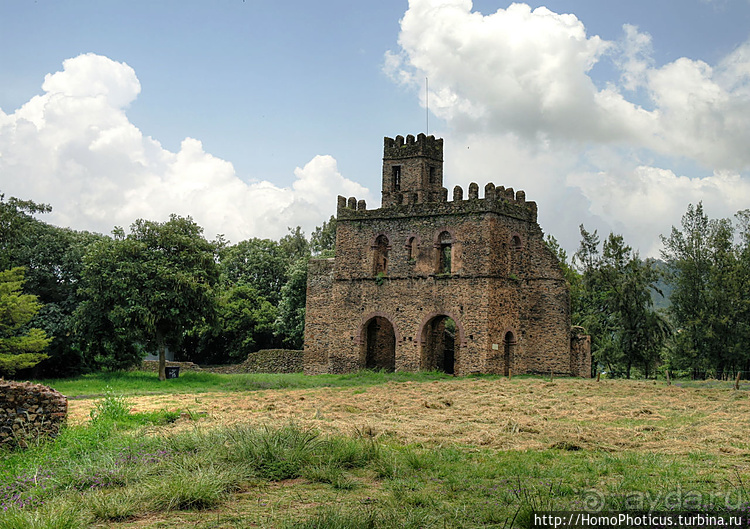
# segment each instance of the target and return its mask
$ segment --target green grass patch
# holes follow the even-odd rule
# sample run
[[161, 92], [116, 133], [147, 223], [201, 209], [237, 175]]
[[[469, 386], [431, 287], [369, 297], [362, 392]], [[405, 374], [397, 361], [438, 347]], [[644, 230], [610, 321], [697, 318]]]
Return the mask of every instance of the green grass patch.
[[[374, 437], [364, 428], [353, 437], [329, 436], [291, 424], [277, 429], [241, 424], [208, 428], [195, 427], [169, 432], [153, 427], [177, 419], [179, 412], [132, 413], [128, 398], [138, 393], [138, 377], [154, 374], [121, 374], [123, 387], [132, 382], [131, 394], [119, 392], [116, 380], [101, 374], [97, 391], [103, 396], [93, 404], [90, 423], [64, 428], [55, 442], [42, 442], [26, 450], [0, 450], [0, 528], [93, 527], [135, 522], [138, 526], [219, 528], [257, 526], [290, 529], [321, 528], [441, 528], [530, 527], [534, 510], [699, 510], [703, 512], [750, 508], [750, 488], [743, 455], [732, 457], [696, 451], [683, 456], [636, 450], [617, 452], [587, 449], [584, 443], [574, 451], [565, 447], [508, 451], [459, 445], [424, 446], [399, 444], [391, 437]], [[316, 386], [346, 387], [409, 380], [425, 381], [443, 377], [436, 374], [393, 374], [363, 372], [350, 375], [299, 378]], [[219, 375], [196, 373], [188, 374], [231, 383], [249, 383], [256, 375]], [[272, 380], [297, 381], [295, 374], [255, 378], [255, 383]], [[648, 420], [622, 419], [639, 427]]]
[[49, 379], [34, 381], [54, 388], [70, 398], [95, 397], [102, 397], [108, 392], [126, 396], [173, 393], [188, 393], [252, 391], [275, 389], [299, 389], [323, 387], [355, 387], [407, 381], [422, 382], [452, 378], [444, 373], [436, 372], [426, 372], [410, 373], [404, 372], [390, 373], [379, 371], [363, 370], [354, 373], [341, 375], [321, 375], [307, 376], [301, 373], [285, 374], [219, 374], [207, 372], [188, 371], [182, 372], [178, 378], [159, 382], [156, 373], [137, 371], [103, 372], [66, 379]]
[[[180, 524], [208, 509], [217, 510], [239, 493], [253, 490], [252, 497], [264, 494], [269, 484], [302, 478], [303, 482], [278, 488], [274, 509], [269, 511], [263, 502], [253, 501], [231, 519], [241, 525], [262, 518], [272, 526], [289, 528], [326, 527], [398, 528], [403, 527], [529, 527], [533, 510], [653, 508], [657, 510], [674, 509], [675, 493], [682, 502], [697, 494], [722, 506], [728, 497], [739, 507], [747, 507], [750, 498], [741, 481], [732, 481], [716, 470], [717, 458], [699, 454], [682, 457], [654, 454], [548, 450], [517, 452], [452, 447], [430, 448], [397, 445], [363, 438], [327, 437], [291, 425], [282, 429], [256, 428], [242, 425], [205, 430], [195, 429], [167, 437], [147, 436], [132, 422], [101, 418], [86, 426], [65, 429], [57, 440], [25, 451], [0, 452], [1, 461], [0, 527], [88, 527], [96, 523], [113, 523], [164, 514], [160, 527], [170, 527], [168, 513], [181, 511]], [[318, 505], [312, 509], [296, 509], [295, 503]], [[60, 521], [56, 526], [44, 525], [50, 515]], [[304, 496], [314, 490], [315, 503]], [[219, 524], [204, 527], [232, 527]]]

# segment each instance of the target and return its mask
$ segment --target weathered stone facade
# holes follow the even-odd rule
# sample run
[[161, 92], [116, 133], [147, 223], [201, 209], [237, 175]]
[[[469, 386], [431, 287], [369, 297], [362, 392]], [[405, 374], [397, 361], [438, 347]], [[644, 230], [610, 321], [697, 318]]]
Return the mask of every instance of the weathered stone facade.
[[25, 447], [30, 440], [40, 437], [56, 437], [67, 415], [67, 398], [60, 393], [46, 386], [24, 382], [7, 381], [0, 379], [0, 445], [18, 445]]
[[486, 184], [482, 198], [477, 183], [470, 184], [467, 199], [458, 185], [453, 191], [451, 202], [443, 185], [443, 140], [421, 134], [384, 140], [382, 208], [368, 211], [362, 199], [338, 197], [336, 258], [311, 260], [308, 275], [304, 360], [306, 373], [342, 373], [364, 368], [411, 371], [439, 369], [451, 373], [554, 373], [589, 377], [591, 357], [586, 340], [571, 332], [569, 291], [556, 257], [547, 249], [537, 219], [537, 204], [526, 201], [524, 192]]
[[236, 373], [297, 373], [303, 371], [303, 351], [299, 350], [277, 349], [262, 349], [248, 355], [247, 359], [236, 367]]

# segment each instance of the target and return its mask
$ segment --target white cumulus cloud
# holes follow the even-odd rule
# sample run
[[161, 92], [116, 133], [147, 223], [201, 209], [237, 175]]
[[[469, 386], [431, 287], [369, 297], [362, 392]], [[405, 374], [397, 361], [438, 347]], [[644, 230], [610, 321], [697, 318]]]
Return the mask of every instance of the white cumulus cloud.
[[11, 196], [52, 204], [53, 212], [44, 219], [59, 225], [108, 233], [115, 225], [127, 226], [136, 219], [166, 220], [169, 214], [190, 215], [204, 228], [208, 238], [220, 233], [235, 242], [251, 237], [279, 238], [290, 228], [300, 224], [308, 233], [335, 211], [336, 195], [342, 191], [365, 199], [369, 199], [369, 190], [343, 177], [338, 171], [336, 160], [330, 156], [317, 156], [302, 168], [294, 169], [295, 180], [291, 187], [279, 187], [268, 181], [258, 180], [248, 183], [238, 177], [231, 163], [206, 153], [199, 139], [185, 138], [178, 152], [167, 151], [153, 138], [146, 136], [127, 119], [126, 110], [142, 90], [135, 71], [126, 64], [96, 54], [86, 54], [64, 61], [62, 71], [47, 75], [42, 86], [44, 93], [34, 97], [10, 115], [0, 110], [0, 191]]
[[[465, 161], [473, 155], [499, 176], [489, 179], [499, 184], [515, 180], [514, 186], [537, 191], [526, 195], [539, 203], [542, 225], [553, 226], [557, 238], [568, 239], [582, 221], [623, 233], [628, 241], [649, 255], [657, 255], [659, 235], [678, 222], [688, 203], [712, 203], [714, 215], [727, 217], [750, 204], [750, 148], [750, 41], [744, 43], [715, 65], [685, 57], [666, 64], [655, 64], [652, 36], [625, 22], [619, 40], [607, 40], [587, 33], [584, 21], [572, 14], [558, 14], [544, 7], [534, 9], [520, 2], [486, 15], [473, 10], [472, 0], [411, 0], [401, 23], [398, 49], [387, 52], [383, 69], [396, 82], [410, 86], [420, 95], [424, 78], [429, 78], [429, 109], [445, 123], [446, 151], [451, 142], [494, 146], [460, 152], [463, 162], [456, 170], [469, 166]], [[680, 175], [669, 166], [690, 167], [691, 177]], [[456, 177], [463, 183], [474, 176]]]

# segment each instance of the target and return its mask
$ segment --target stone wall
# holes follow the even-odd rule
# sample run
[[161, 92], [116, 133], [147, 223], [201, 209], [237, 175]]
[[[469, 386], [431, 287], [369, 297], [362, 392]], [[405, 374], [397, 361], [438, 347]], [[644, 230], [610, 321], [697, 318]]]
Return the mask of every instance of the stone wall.
[[60, 393], [46, 386], [24, 382], [5, 381], [0, 379], [0, 445], [18, 445], [25, 448], [31, 440], [43, 437], [53, 438], [57, 436], [65, 420], [67, 413], [67, 398]]
[[247, 359], [240, 365], [244, 372], [249, 373], [294, 373], [303, 371], [303, 350], [266, 349], [257, 351], [249, 355]]
[[[376, 365], [389, 370], [391, 363], [379, 360], [389, 356], [379, 344], [390, 342], [395, 335], [395, 369], [411, 371], [439, 367], [435, 355], [443, 338], [430, 339], [430, 330], [444, 318], [452, 319], [458, 328], [453, 350], [453, 372], [459, 374], [482, 373], [550, 373], [581, 375], [580, 362], [571, 362], [569, 292], [556, 258], [547, 248], [536, 220], [536, 210], [522, 193], [490, 185], [485, 187], [486, 198], [476, 198], [478, 186], [471, 186], [470, 199], [456, 202], [421, 203], [364, 211], [340, 208], [337, 226], [336, 260], [311, 261], [308, 276], [308, 300], [305, 373], [346, 372]], [[373, 277], [374, 252], [387, 261], [387, 270]], [[450, 243], [450, 270], [440, 268], [440, 252]], [[385, 336], [376, 330], [388, 327], [392, 325]]]
[[[179, 367], [181, 372], [190, 371], [201, 371], [200, 367], [192, 362], [186, 362], [166, 361], [166, 367]], [[139, 369], [143, 371], [158, 373], [159, 367], [159, 360], [143, 360]]]
[[[462, 188], [456, 185], [450, 202], [442, 183], [442, 141], [423, 136], [384, 140], [383, 207], [371, 210], [357, 197], [338, 197], [336, 259], [309, 261], [305, 339], [305, 373], [344, 373], [367, 367], [411, 371], [436, 368], [457, 374], [484, 373], [550, 373], [590, 376], [590, 357], [583, 339], [574, 339], [575, 351], [571, 350], [570, 293], [556, 256], [546, 246], [542, 230], [537, 223], [537, 204], [526, 200], [526, 192], [489, 183], [482, 190], [475, 182], [469, 185], [466, 199]], [[448, 318], [455, 323], [455, 333], [446, 334]]]
[[294, 373], [303, 371], [303, 351], [296, 350], [274, 349], [268, 349], [251, 353], [245, 361], [239, 364], [216, 366], [206, 366], [204, 369], [213, 373], [229, 374], [252, 373]]
[[577, 372], [579, 376], [586, 378], [591, 376], [592, 363], [591, 350], [591, 337], [587, 335], [583, 327], [573, 326], [571, 333], [571, 370]]

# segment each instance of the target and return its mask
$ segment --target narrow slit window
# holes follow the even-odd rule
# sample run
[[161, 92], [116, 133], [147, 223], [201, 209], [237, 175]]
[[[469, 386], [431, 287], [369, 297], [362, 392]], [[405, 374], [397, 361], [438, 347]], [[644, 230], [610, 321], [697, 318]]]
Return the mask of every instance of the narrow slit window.
[[392, 172], [393, 190], [398, 192], [401, 188], [401, 166], [392, 166]]
[[450, 274], [452, 269], [452, 239], [450, 234], [447, 231], [440, 234], [438, 248], [438, 261], [437, 274]]
[[382, 274], [387, 274], [388, 270], [389, 239], [384, 235], [377, 236], [377, 238], [373, 247], [373, 275], [376, 276]]

